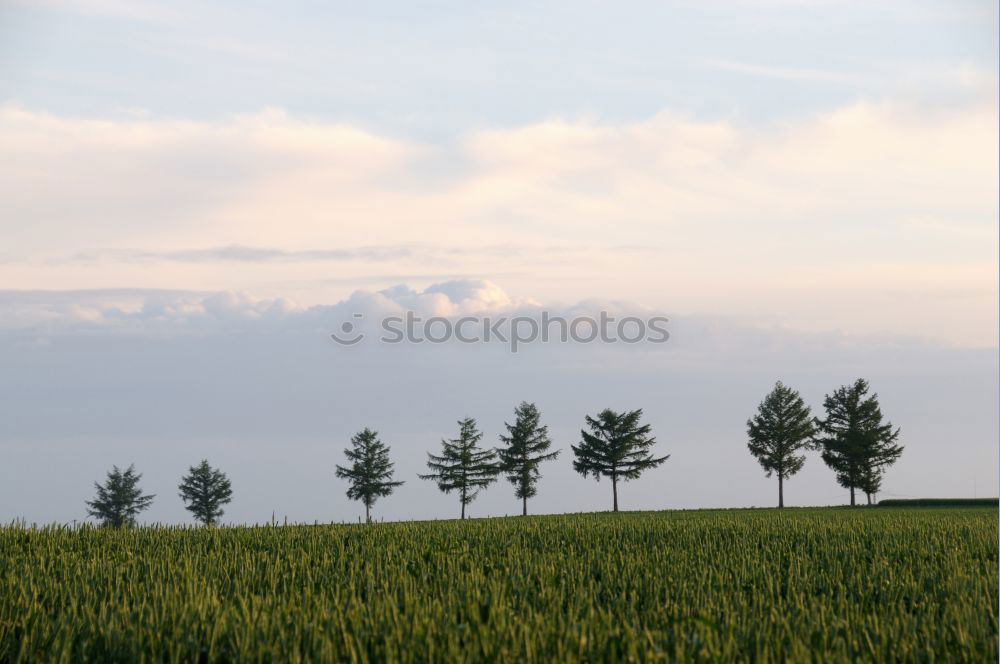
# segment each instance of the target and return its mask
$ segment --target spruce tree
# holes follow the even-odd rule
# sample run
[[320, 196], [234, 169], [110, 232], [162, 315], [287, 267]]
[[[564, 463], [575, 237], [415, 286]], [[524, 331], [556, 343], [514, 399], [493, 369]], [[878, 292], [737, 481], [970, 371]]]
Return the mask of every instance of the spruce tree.
[[150, 506], [155, 495], [144, 495], [138, 485], [142, 475], [134, 471], [134, 465], [130, 465], [123, 473], [116, 465], [107, 475], [105, 484], [94, 483], [97, 493], [94, 501], [85, 501], [88, 507], [88, 514], [100, 520], [102, 525], [116, 528], [134, 524], [136, 515]]
[[813, 422], [810, 411], [796, 391], [785, 386], [779, 381], [758, 407], [758, 412], [747, 421], [748, 449], [764, 469], [768, 478], [775, 473], [778, 479], [778, 507], [783, 508], [783, 481], [797, 473], [804, 465], [805, 457], [799, 452], [809, 447], [814, 430]]
[[618, 513], [618, 481], [637, 479], [643, 471], [659, 466], [670, 456], [654, 457], [649, 449], [656, 441], [651, 435], [651, 425], [640, 425], [642, 409], [618, 413], [610, 409], [605, 409], [595, 418], [586, 415], [586, 421], [591, 431], [581, 430], [581, 442], [579, 446], [571, 446], [576, 457], [573, 463], [574, 469], [585, 477], [592, 474], [598, 482], [602, 476], [611, 478], [613, 490], [613, 510]]
[[380, 440], [376, 431], [367, 428], [354, 435], [350, 441], [352, 446], [344, 450], [346, 458], [351, 462], [350, 467], [336, 466], [336, 477], [349, 480], [350, 485], [346, 493], [349, 499], [361, 501], [365, 507], [366, 523], [371, 521], [371, 509], [378, 498], [390, 495], [396, 487], [400, 486], [405, 482], [392, 480], [394, 464], [389, 460], [389, 448]]
[[527, 499], [537, 495], [537, 482], [540, 476], [539, 467], [540, 463], [558, 457], [559, 451], [547, 453], [551, 445], [546, 426], [540, 424], [540, 413], [533, 403], [522, 402], [515, 410], [515, 421], [513, 425], [505, 423], [508, 435], [499, 435], [505, 446], [497, 449], [501, 467], [507, 478], [515, 488], [515, 497], [522, 499], [522, 515], [527, 515]]
[[476, 421], [472, 418], [466, 418], [458, 422], [460, 429], [459, 438], [450, 440], [442, 440], [442, 452], [440, 456], [428, 453], [428, 468], [434, 472], [424, 475], [417, 475], [422, 479], [436, 481], [439, 489], [445, 493], [455, 491], [459, 493], [461, 508], [461, 518], [465, 519], [465, 508], [478, 494], [481, 490], [495, 481], [500, 469], [495, 451], [478, 447], [477, 443], [481, 440], [483, 435], [477, 428]]
[[221, 506], [232, 502], [232, 492], [231, 483], [223, 472], [210, 466], [207, 459], [203, 459], [200, 464], [189, 468], [189, 474], [183, 477], [181, 483], [178, 487], [180, 496], [185, 503], [185, 507], [193, 516], [197, 520], [207, 526], [215, 525], [224, 512]]
[[902, 455], [903, 447], [896, 444], [901, 431], [889, 422], [883, 423], [877, 393], [866, 398], [870, 385], [863, 379], [859, 379], [849, 386], [842, 386], [824, 399], [825, 419], [816, 418], [815, 423], [818, 433], [813, 442], [822, 452], [822, 458], [835, 473], [839, 484], [850, 490], [850, 505], [856, 505], [855, 489], [865, 491], [870, 505], [874, 493], [879, 489], [885, 468], [893, 464]]

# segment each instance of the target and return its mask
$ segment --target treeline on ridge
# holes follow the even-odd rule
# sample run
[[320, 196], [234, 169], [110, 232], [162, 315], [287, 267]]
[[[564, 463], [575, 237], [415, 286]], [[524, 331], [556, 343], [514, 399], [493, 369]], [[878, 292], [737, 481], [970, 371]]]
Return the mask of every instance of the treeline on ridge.
[[[768, 475], [778, 478], [778, 507], [784, 507], [784, 482], [803, 468], [806, 450], [817, 450], [842, 487], [850, 490], [850, 505], [856, 505], [856, 490], [864, 493], [870, 506], [887, 470], [902, 455], [903, 447], [897, 443], [901, 431], [883, 420], [877, 394], [869, 394], [869, 384], [861, 378], [824, 397], [825, 418], [814, 417], [798, 392], [778, 381], [747, 423], [748, 449]], [[528, 499], [537, 495], [542, 463], [556, 460], [562, 450], [550, 450], [552, 443], [536, 405], [524, 401], [514, 410], [514, 423], [506, 423], [497, 447], [482, 447], [483, 434], [471, 416], [459, 421], [458, 437], [442, 440], [439, 454], [428, 452], [428, 472], [417, 477], [434, 482], [442, 492], [459, 496], [460, 518], [466, 518], [466, 507], [486, 488], [503, 476], [512, 486], [525, 516], [528, 512]], [[609, 478], [612, 490], [612, 510], [619, 511], [619, 483], [639, 478], [645, 472], [663, 464], [671, 455], [654, 456], [652, 448], [656, 441], [650, 425], [642, 423], [642, 409], [618, 412], [607, 408], [594, 417], [586, 416], [578, 444], [571, 445], [573, 469], [584, 477]], [[346, 465], [336, 465], [335, 476], [348, 481], [347, 498], [363, 503], [367, 522], [378, 499], [390, 495], [405, 482], [395, 479], [389, 448], [374, 429], [366, 428], [354, 435], [345, 451]], [[103, 484], [95, 483], [96, 497], [87, 503], [88, 514], [108, 526], [117, 527], [134, 523], [136, 516], [151, 505], [155, 496], [143, 494], [139, 486], [141, 476], [132, 465], [123, 470], [114, 465]], [[226, 475], [203, 460], [183, 477], [178, 490], [185, 507], [197, 521], [206, 525], [217, 525], [234, 493]]]

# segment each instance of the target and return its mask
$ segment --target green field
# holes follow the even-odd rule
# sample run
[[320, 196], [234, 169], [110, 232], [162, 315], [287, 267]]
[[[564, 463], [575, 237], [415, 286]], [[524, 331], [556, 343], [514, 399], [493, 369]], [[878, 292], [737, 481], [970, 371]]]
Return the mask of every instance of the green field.
[[141, 528], [121, 530], [0, 528], [0, 661], [455, 661], [850, 661], [997, 661], [998, 533], [996, 508], [833, 508], [601, 514], [388, 524], [197, 529]]

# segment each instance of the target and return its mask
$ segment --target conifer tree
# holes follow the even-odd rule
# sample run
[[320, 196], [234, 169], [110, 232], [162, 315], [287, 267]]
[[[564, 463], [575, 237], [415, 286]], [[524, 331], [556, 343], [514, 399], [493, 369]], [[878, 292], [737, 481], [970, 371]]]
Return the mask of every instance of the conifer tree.
[[107, 478], [104, 484], [94, 483], [97, 493], [94, 501], [86, 501], [88, 508], [88, 514], [100, 520], [102, 525], [116, 528], [134, 524], [136, 515], [150, 506], [155, 495], [144, 495], [138, 485], [142, 475], [134, 471], [134, 465], [130, 465], [123, 473], [116, 465], [107, 474]]
[[508, 435], [499, 435], [505, 446], [497, 449], [501, 467], [507, 478], [515, 488], [515, 497], [522, 499], [522, 515], [527, 515], [527, 499], [537, 495], [537, 483], [540, 476], [539, 465], [544, 461], [556, 458], [560, 451], [547, 452], [551, 445], [546, 426], [540, 424], [540, 413], [533, 403], [522, 402], [515, 410], [515, 421], [513, 425], [505, 423]]
[[758, 412], [747, 422], [748, 448], [766, 472], [766, 476], [778, 475], [778, 507], [783, 508], [783, 485], [785, 480], [799, 471], [804, 466], [805, 456], [799, 453], [810, 446], [814, 428], [810, 410], [796, 391], [785, 386], [779, 381], [758, 407]]
[[471, 503], [481, 490], [495, 481], [500, 471], [496, 451], [477, 447], [483, 435], [477, 428], [476, 419], [466, 418], [459, 421], [460, 430], [459, 438], [450, 440], [442, 440], [442, 452], [440, 456], [428, 453], [428, 468], [434, 472], [419, 477], [426, 480], [433, 480], [444, 493], [455, 491], [459, 493], [461, 508], [461, 519], [465, 518], [466, 506]]
[[643, 471], [659, 466], [670, 456], [654, 457], [649, 449], [656, 441], [651, 435], [651, 425], [639, 425], [642, 413], [641, 409], [619, 413], [607, 408], [595, 418], [586, 415], [586, 421], [591, 431], [581, 430], [581, 443], [577, 446], [571, 446], [576, 458], [573, 463], [574, 469], [585, 477], [592, 474], [597, 481], [603, 476], [611, 479], [613, 490], [613, 511], [618, 512], [618, 481], [637, 479]]
[[900, 457], [904, 448], [896, 443], [901, 432], [889, 422], [883, 423], [877, 393], [866, 398], [869, 388], [867, 381], [858, 378], [852, 385], [840, 387], [824, 399], [825, 419], [814, 419], [818, 434], [814, 439], [814, 445], [821, 450], [823, 460], [835, 472], [838, 484], [850, 490], [850, 505], [856, 505], [855, 490], [860, 489], [866, 493], [869, 504], [880, 487], [884, 470]]
[[185, 507], [193, 516], [196, 520], [207, 526], [215, 525], [224, 513], [222, 506], [232, 501], [232, 490], [230, 481], [223, 472], [210, 466], [206, 458], [197, 465], [189, 468], [189, 474], [183, 477], [181, 483], [178, 487], [180, 496], [185, 503]]
[[348, 480], [350, 485], [346, 493], [350, 499], [361, 501], [365, 507], [366, 523], [371, 521], [371, 509], [378, 498], [390, 495], [396, 487], [400, 486], [405, 482], [392, 480], [394, 464], [389, 460], [389, 448], [380, 440], [376, 431], [366, 428], [351, 438], [351, 447], [345, 449], [345, 455], [351, 463], [350, 467], [336, 466], [336, 476]]
[[871, 465], [862, 472], [858, 488], [865, 493], [867, 504], [871, 505], [875, 496], [879, 491], [881, 487], [884, 470], [879, 466]]

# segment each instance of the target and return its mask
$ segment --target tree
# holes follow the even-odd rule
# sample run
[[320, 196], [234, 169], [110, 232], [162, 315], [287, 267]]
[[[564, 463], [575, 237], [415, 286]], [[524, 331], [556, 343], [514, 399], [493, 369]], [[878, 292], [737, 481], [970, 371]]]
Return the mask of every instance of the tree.
[[901, 431], [888, 422], [883, 424], [877, 393], [865, 398], [870, 387], [864, 379], [859, 379], [851, 385], [840, 387], [824, 399], [825, 419], [816, 418], [815, 423], [818, 433], [814, 440], [814, 445], [821, 450], [823, 460], [835, 472], [838, 484], [850, 490], [850, 505], [856, 505], [855, 490], [860, 489], [866, 493], [870, 505], [873, 494], [880, 488], [883, 471], [901, 456], [904, 447], [896, 444]]
[[596, 419], [586, 415], [586, 422], [592, 431], [581, 430], [581, 442], [579, 446], [571, 446], [576, 457], [573, 463], [574, 469], [585, 477], [592, 474], [598, 482], [601, 476], [610, 477], [613, 489], [613, 511], [618, 512], [618, 481], [637, 479], [643, 471], [662, 465], [670, 456], [653, 457], [649, 449], [657, 441], [650, 435], [651, 425], [639, 425], [642, 409], [618, 413], [608, 408], [599, 413]]
[[389, 460], [389, 448], [380, 440], [376, 431], [366, 428], [351, 438], [352, 448], [345, 448], [345, 455], [351, 463], [350, 467], [336, 466], [336, 477], [349, 480], [350, 485], [346, 493], [349, 499], [362, 501], [365, 507], [366, 523], [371, 521], [370, 511], [377, 498], [390, 495], [396, 487], [400, 486], [405, 482], [392, 480], [394, 464]]
[[210, 466], [207, 459], [203, 459], [200, 464], [189, 468], [189, 474], [183, 477], [181, 483], [178, 487], [180, 496], [185, 504], [185, 508], [193, 515], [195, 519], [207, 526], [215, 525], [224, 512], [221, 506], [232, 502], [232, 492], [231, 483], [223, 472]]
[[104, 484], [94, 483], [97, 493], [94, 501], [86, 501], [88, 508], [88, 515], [99, 519], [103, 525], [116, 528], [134, 524], [135, 515], [151, 506], [154, 495], [144, 495], [138, 485], [142, 475], [134, 471], [134, 465], [130, 465], [123, 473], [116, 465], [107, 474], [107, 479]]
[[796, 391], [785, 386], [779, 381], [759, 406], [757, 414], [747, 421], [748, 448], [766, 472], [767, 478], [776, 473], [778, 480], [778, 507], [783, 509], [783, 481], [797, 473], [804, 466], [805, 456], [798, 453], [809, 447], [815, 430], [810, 410]]
[[864, 469], [861, 475], [858, 488], [862, 490], [865, 494], [868, 505], [872, 505], [873, 499], [880, 489], [884, 472], [882, 468], [875, 465], [870, 465]]
[[458, 439], [442, 440], [442, 454], [439, 456], [429, 453], [427, 465], [433, 472], [426, 475], [418, 475], [422, 479], [436, 481], [439, 489], [446, 494], [455, 491], [459, 492], [461, 507], [461, 518], [465, 519], [465, 506], [473, 501], [480, 491], [495, 481], [500, 469], [495, 451], [481, 448], [477, 446], [483, 435], [477, 428], [476, 419], [466, 418], [459, 421], [460, 431]]
[[551, 445], [546, 426], [540, 424], [540, 413], [533, 403], [522, 402], [515, 410], [515, 421], [513, 425], [504, 423], [509, 435], [499, 435], [505, 446], [497, 449], [502, 471], [515, 488], [515, 497], [522, 499], [522, 515], [527, 515], [527, 499], [537, 495], [537, 483], [540, 473], [538, 468], [541, 462], [556, 458], [560, 450], [546, 454]]

